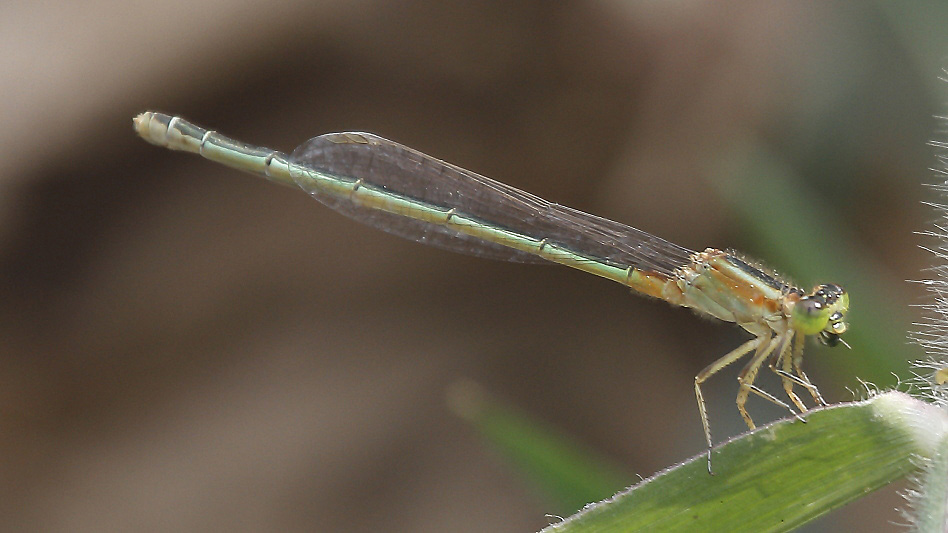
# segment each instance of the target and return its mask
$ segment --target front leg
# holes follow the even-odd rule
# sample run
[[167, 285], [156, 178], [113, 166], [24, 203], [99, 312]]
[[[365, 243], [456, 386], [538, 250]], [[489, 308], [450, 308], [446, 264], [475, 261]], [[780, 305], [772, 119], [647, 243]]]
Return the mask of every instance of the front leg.
[[801, 332], [797, 332], [793, 354], [793, 366], [797, 374], [802, 381], [801, 385], [805, 387], [811, 394], [815, 402], [820, 405], [824, 406], [828, 405], [821, 395], [818, 389], [808, 378], [802, 369], [803, 357], [803, 350], [805, 339], [805, 335]]
[[[792, 374], [791, 347], [792, 342], [787, 342], [783, 348], [777, 353], [770, 365], [770, 369], [780, 377], [785, 391], [790, 400], [800, 409], [801, 413], [807, 411], [807, 407], [794, 392], [793, 387], [795, 383], [807, 386]], [[784, 334], [793, 339], [798, 346], [802, 339], [793, 332], [789, 332]], [[775, 367], [779, 362], [782, 366], [782, 370]]]
[[778, 349], [783, 350], [788, 338], [783, 334], [775, 337], [763, 337], [754, 355], [741, 371], [738, 377], [740, 385], [736, 401], [738, 409], [745, 422], [751, 430], [757, 428], [745, 408], [746, 401], [750, 393], [754, 392], [766, 399], [770, 400], [789, 409], [787, 405], [768, 394], [765, 393], [753, 385], [762, 363]]

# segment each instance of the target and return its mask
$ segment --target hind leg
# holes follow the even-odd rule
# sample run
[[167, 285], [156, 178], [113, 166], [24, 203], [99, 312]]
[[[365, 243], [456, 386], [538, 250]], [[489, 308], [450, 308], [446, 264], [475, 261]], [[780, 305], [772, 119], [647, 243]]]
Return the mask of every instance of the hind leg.
[[[717, 360], [705, 368], [695, 376], [695, 392], [702, 424], [708, 447], [708, 470], [711, 474], [711, 458], [712, 440], [705, 402], [700, 385], [723, 368], [738, 360], [753, 350], [759, 350], [761, 345], [769, 337], [759, 336], [746, 342]], [[744, 421], [748, 421], [749, 425], [753, 424], [747, 416]]]

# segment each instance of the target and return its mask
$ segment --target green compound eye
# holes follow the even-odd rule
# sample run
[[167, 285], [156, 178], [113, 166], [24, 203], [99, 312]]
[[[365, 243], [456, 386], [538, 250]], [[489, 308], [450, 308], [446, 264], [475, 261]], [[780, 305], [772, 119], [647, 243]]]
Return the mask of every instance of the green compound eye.
[[792, 318], [795, 329], [802, 332], [807, 335], [813, 335], [818, 333], [825, 329], [830, 318], [831, 310], [825, 303], [824, 299], [816, 296], [805, 296], [798, 301], [793, 307]]

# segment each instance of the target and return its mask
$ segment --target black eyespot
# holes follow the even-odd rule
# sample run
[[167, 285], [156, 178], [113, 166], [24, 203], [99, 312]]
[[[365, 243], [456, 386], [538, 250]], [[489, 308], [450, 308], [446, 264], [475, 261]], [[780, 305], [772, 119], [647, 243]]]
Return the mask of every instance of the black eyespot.
[[822, 300], [811, 297], [802, 298], [797, 304], [808, 315], [815, 315], [820, 313], [824, 306]]

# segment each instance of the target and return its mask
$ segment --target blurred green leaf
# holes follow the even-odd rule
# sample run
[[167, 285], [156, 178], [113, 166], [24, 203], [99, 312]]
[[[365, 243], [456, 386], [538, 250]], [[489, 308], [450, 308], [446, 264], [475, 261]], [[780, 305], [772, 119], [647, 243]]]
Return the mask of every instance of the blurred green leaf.
[[948, 47], [948, 32], [944, 31], [945, 23], [948, 18], [948, 4], [941, 0], [914, 0], [909, 4], [887, 0], [874, 2], [896, 35], [913, 63], [914, 68], [932, 96], [932, 102], [941, 102], [944, 98], [944, 83], [937, 78], [938, 70], [946, 67], [945, 52]]
[[558, 514], [571, 514], [590, 502], [598, 501], [629, 485], [632, 477], [622, 475], [623, 468], [612, 464], [586, 448], [569, 441], [559, 433], [542, 425], [491, 397], [472, 381], [454, 383], [448, 392], [448, 403], [454, 412], [472, 424], [504, 457], [513, 462], [522, 473], [556, 505]]

